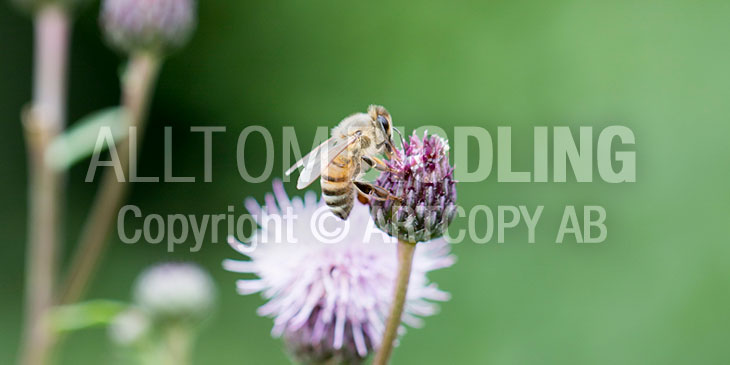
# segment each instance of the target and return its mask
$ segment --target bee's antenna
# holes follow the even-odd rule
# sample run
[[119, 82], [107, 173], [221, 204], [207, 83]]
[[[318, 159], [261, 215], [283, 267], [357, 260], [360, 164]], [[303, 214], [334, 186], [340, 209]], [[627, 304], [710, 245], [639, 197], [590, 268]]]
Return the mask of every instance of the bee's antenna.
[[397, 128], [393, 127], [391, 128], [396, 131], [400, 138], [401, 142], [401, 148], [404, 148], [405, 144], [405, 140], [402, 134]]

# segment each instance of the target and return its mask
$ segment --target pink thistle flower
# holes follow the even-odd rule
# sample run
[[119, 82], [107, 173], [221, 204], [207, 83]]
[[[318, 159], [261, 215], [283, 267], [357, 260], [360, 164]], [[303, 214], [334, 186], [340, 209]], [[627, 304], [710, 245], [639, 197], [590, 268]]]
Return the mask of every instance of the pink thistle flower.
[[[279, 180], [274, 182], [274, 193], [266, 195], [264, 208], [250, 197], [244, 204], [260, 227], [252, 236], [247, 245], [230, 236], [228, 244], [251, 260], [246, 261], [226, 260], [222, 263], [226, 270], [257, 275], [257, 279], [242, 279], [237, 281], [238, 292], [243, 295], [259, 293], [268, 301], [258, 309], [258, 315], [274, 317], [272, 333], [274, 337], [282, 336], [296, 360], [313, 365], [334, 360], [338, 363], [361, 363], [379, 344], [390, 305], [397, 269], [395, 240], [375, 228], [367, 207], [358, 204], [354, 208], [348, 221], [341, 221], [331, 213], [322, 200], [318, 201], [314, 192], [307, 192], [303, 200], [298, 197], [290, 200]], [[416, 253], [402, 322], [412, 327], [422, 327], [422, 318], [437, 313], [439, 307], [431, 301], [447, 301], [450, 295], [439, 289], [436, 284], [429, 281], [426, 275], [430, 271], [451, 266], [455, 260], [446, 241], [438, 239], [423, 245]], [[341, 228], [341, 234], [329, 243], [323, 243], [320, 221], [329, 233]], [[285, 223], [291, 228], [277, 227], [271, 230], [271, 222], [285, 220], [287, 216], [294, 217]], [[296, 243], [284, 233], [285, 229], [291, 229]]]
[[394, 151], [399, 158], [389, 161], [388, 165], [392, 171], [382, 172], [375, 184], [382, 187], [400, 200], [373, 200], [371, 204], [371, 212], [378, 226], [392, 236], [404, 241], [413, 243], [427, 241], [442, 236], [455, 216], [457, 210], [456, 203], [456, 182], [453, 178], [453, 167], [450, 166], [448, 153], [449, 147], [448, 142], [439, 136], [426, 134], [421, 138], [414, 133], [408, 141], [404, 141], [403, 150]]

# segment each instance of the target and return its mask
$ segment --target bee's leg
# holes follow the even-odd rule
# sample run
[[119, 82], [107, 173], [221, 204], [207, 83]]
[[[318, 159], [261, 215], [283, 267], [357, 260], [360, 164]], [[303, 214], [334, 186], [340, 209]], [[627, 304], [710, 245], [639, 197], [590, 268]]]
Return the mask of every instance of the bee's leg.
[[369, 204], [370, 200], [370, 198], [363, 193], [361, 191], [357, 190], [357, 198], [359, 202], [366, 205]]
[[369, 182], [361, 181], [354, 181], [354, 185], [355, 185], [359, 192], [371, 199], [382, 200], [386, 200], [390, 199], [397, 200], [401, 200], [393, 195], [383, 188], [379, 186], [373, 184]]
[[362, 159], [369, 167], [374, 168], [380, 171], [388, 171], [393, 172], [393, 170], [388, 167], [386, 163], [382, 160], [374, 156], [362, 156]]

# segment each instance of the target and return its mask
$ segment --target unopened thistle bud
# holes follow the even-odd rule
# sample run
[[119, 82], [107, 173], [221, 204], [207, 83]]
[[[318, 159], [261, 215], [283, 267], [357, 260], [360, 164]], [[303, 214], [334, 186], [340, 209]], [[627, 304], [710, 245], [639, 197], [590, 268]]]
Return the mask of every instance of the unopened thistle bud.
[[215, 289], [212, 280], [208, 274], [196, 265], [185, 263], [166, 263], [154, 266], [148, 269], [139, 276], [135, 285], [134, 292], [135, 303], [156, 319], [169, 320], [199, 320], [205, 317], [213, 307], [215, 295]]
[[371, 214], [378, 227], [392, 236], [404, 241], [413, 243], [427, 241], [442, 236], [456, 214], [456, 188], [453, 176], [453, 170], [448, 161], [449, 142], [438, 136], [425, 134], [422, 139], [414, 134], [404, 144], [402, 151], [396, 151], [397, 157], [387, 163], [392, 171], [382, 173], [376, 183], [398, 199], [377, 200], [373, 199], [371, 205]]
[[135, 308], [131, 308], [117, 315], [112, 321], [109, 327], [109, 335], [112, 341], [117, 344], [123, 346], [127, 346], [135, 343], [145, 336], [150, 327], [149, 320], [145, 314]]
[[146, 50], [157, 52], [163, 52], [180, 48], [187, 42], [196, 24], [196, 0], [104, 0], [101, 8], [100, 22], [108, 40], [113, 46], [127, 52]]

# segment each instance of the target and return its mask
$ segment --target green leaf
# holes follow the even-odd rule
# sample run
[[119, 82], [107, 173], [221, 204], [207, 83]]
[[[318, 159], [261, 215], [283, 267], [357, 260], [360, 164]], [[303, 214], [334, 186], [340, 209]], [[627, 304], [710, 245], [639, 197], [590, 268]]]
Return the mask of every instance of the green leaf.
[[56, 307], [51, 313], [51, 327], [57, 332], [66, 332], [98, 326], [107, 325], [121, 312], [129, 307], [129, 304], [121, 302], [109, 300], [92, 300], [75, 304]]
[[[113, 138], [116, 143], [127, 136], [128, 132], [124, 108], [117, 106], [97, 111], [83, 118], [74, 124], [62, 134], [56, 137], [46, 152], [45, 158], [49, 165], [58, 170], [67, 169], [75, 163], [93, 154], [98, 137], [102, 127], [109, 127]], [[100, 152], [108, 148], [107, 144], [103, 143]]]

